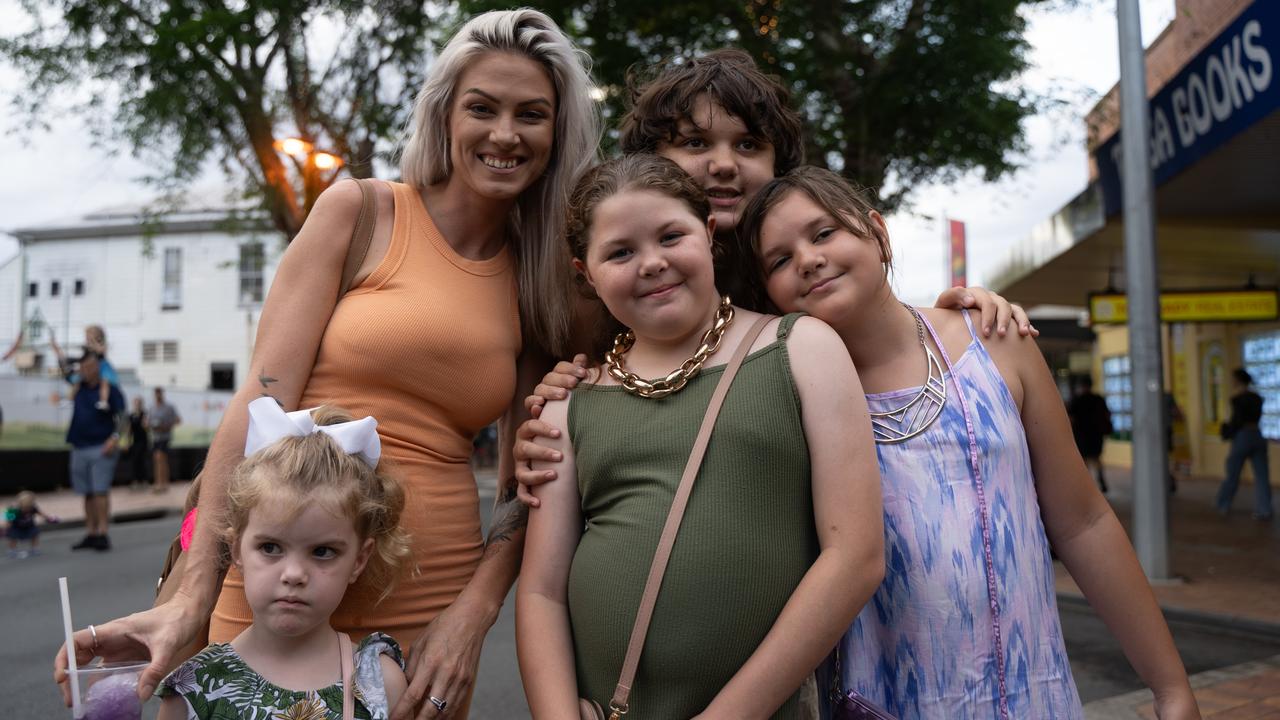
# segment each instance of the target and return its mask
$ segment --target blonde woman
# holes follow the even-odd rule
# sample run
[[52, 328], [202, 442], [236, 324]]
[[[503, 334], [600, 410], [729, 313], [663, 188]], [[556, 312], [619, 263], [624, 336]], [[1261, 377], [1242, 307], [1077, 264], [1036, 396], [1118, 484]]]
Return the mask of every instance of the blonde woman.
[[[402, 520], [412, 538], [414, 575], [402, 578], [389, 598], [378, 604], [376, 592], [350, 592], [333, 615], [334, 628], [349, 633], [387, 632], [408, 649], [407, 690], [392, 717], [466, 717], [483, 640], [518, 572], [524, 520], [513, 501], [500, 506], [487, 541], [481, 537], [476, 485], [468, 462], [473, 434], [500, 417], [511, 417], [547, 366], [545, 353], [568, 351], [570, 320], [568, 257], [559, 238], [571, 182], [594, 159], [600, 135], [584, 57], [546, 15], [528, 9], [485, 13], [466, 23], [443, 49], [417, 98], [402, 157], [403, 183], [378, 183], [376, 228], [370, 250], [348, 293], [337, 299], [342, 267], [362, 200], [355, 183], [340, 183], [324, 193], [282, 260], [264, 308], [248, 382], [239, 389], [210, 448], [199, 512], [210, 517], [222, 512], [228, 475], [243, 455], [247, 402], [268, 394], [288, 410], [334, 402], [358, 415], [377, 414], [384, 451], [401, 469], [408, 500]], [[211, 642], [229, 641], [252, 622], [240, 575], [233, 567], [219, 595], [212, 523], [199, 524], [183, 585], [171, 603], [75, 635], [78, 658], [151, 656], [139, 688], [144, 697], [179, 660], [174, 654], [193, 639], [212, 609]], [[57, 658], [55, 675], [65, 672], [65, 647]], [[503, 459], [502, 478], [511, 476], [510, 462]]]

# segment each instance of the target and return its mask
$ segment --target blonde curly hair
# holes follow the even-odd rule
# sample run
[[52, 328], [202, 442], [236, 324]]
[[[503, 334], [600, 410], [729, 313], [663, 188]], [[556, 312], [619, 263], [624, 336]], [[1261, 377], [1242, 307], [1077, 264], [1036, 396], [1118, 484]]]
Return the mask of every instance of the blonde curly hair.
[[[379, 590], [378, 600], [388, 597], [410, 553], [408, 536], [400, 527], [400, 517], [405, 504], [404, 489], [388, 470], [385, 458], [374, 469], [358, 457], [346, 453], [325, 433], [313, 433], [304, 436], [286, 437], [253, 454], [238, 465], [230, 482], [221, 535], [227, 547], [236, 547], [247, 525], [250, 511], [265, 503], [288, 519], [294, 517], [306, 507], [318, 503], [340, 516], [350, 519], [361, 542], [372, 538], [374, 550], [356, 585]], [[331, 425], [353, 420], [348, 411], [332, 406], [322, 406], [311, 413], [316, 425]]]

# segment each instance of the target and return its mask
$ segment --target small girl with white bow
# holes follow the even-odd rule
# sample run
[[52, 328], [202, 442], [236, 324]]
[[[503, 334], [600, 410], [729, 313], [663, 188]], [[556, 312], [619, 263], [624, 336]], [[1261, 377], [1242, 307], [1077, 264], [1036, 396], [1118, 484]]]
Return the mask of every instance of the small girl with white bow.
[[158, 692], [164, 699], [158, 720], [188, 720], [229, 717], [255, 718], [386, 719], [406, 686], [401, 650], [392, 637], [374, 632], [353, 649], [350, 637], [331, 628], [330, 618], [350, 586], [358, 581], [387, 593], [408, 553], [407, 539], [398, 524], [405, 498], [399, 483], [377, 470], [381, 450], [374, 417], [354, 421], [342, 411], [328, 406], [286, 414], [271, 397], [250, 402], [246, 457], [230, 481], [223, 532], [233, 562], [241, 571], [254, 619], [252, 625], [229, 643], [211, 645], [179, 667], [164, 680]]

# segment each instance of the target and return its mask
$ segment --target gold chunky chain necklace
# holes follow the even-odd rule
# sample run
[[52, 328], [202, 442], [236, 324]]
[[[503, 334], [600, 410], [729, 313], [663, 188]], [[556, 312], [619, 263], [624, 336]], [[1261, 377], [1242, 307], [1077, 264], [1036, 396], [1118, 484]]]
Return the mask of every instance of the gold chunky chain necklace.
[[697, 351], [678, 368], [662, 378], [651, 382], [643, 379], [624, 368], [622, 358], [634, 345], [636, 335], [629, 330], [616, 336], [612, 349], [605, 354], [605, 365], [610, 376], [617, 380], [626, 391], [643, 398], [661, 398], [681, 390], [701, 369], [706, 360], [717, 350], [724, 334], [734, 319], [734, 309], [728, 296], [723, 295], [712, 326], [704, 335]]

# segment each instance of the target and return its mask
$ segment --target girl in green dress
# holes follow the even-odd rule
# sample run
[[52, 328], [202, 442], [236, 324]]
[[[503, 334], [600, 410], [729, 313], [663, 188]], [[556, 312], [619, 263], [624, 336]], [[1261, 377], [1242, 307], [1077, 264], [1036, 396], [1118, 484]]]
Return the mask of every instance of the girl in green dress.
[[[676, 164], [654, 155], [633, 155], [606, 163], [582, 177], [571, 199], [568, 237], [577, 271], [617, 321], [630, 329], [607, 358], [608, 372], [598, 372], [565, 400], [547, 404], [541, 418], [557, 429], [555, 462], [541, 464], [563, 480], [534, 488], [540, 505], [531, 512], [517, 602], [517, 647], [529, 706], [535, 718], [577, 718], [579, 696], [609, 706], [647, 575], [679, 479], [723, 364], [759, 315], [731, 305], [715, 288], [711, 247], [716, 222], [703, 192]], [[723, 403], [672, 551], [630, 695], [630, 713], [648, 719], [803, 717], [798, 690], [874, 590], [884, 573], [879, 482], [866, 407], [855, 371], [836, 333], [819, 321], [794, 315], [771, 320], [755, 342]], [[678, 376], [670, 393], [648, 392], [643, 378]], [[692, 356], [704, 360], [700, 371], [670, 373]]]
[[[355, 421], [340, 411], [329, 407], [285, 413], [271, 397], [249, 403], [250, 420], [244, 460], [230, 483], [224, 534], [233, 561], [244, 575], [246, 592], [255, 622], [231, 642], [211, 645], [165, 677], [158, 692], [164, 699], [159, 720], [212, 720], [217, 718], [341, 720], [343, 708], [343, 648], [350, 642], [331, 628], [329, 619], [350, 586], [359, 580], [388, 591], [409, 548], [398, 523], [405, 497], [398, 482], [378, 470], [380, 446], [373, 417]], [[384, 720], [406, 687], [400, 648], [390, 636], [377, 632], [362, 640], [354, 651], [352, 683], [355, 719]]]

